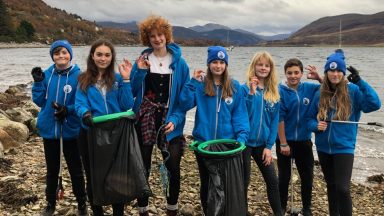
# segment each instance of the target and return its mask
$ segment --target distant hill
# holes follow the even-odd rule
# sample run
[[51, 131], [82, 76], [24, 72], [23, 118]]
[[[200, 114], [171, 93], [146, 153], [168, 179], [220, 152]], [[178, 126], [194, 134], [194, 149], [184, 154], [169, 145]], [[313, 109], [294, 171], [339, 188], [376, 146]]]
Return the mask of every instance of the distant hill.
[[100, 27], [94, 22], [88, 21], [75, 14], [69, 14], [64, 10], [51, 7], [41, 0], [4, 0], [9, 14], [11, 18], [11, 22], [13, 26], [17, 26], [22, 20], [26, 20], [31, 23], [36, 31], [35, 34], [35, 41], [46, 43], [50, 43], [57, 39], [67, 39], [74, 44], [89, 44], [101, 37], [107, 38], [116, 44], [137, 44], [138, 40], [137, 35], [129, 31], [121, 29], [105, 28]]
[[104, 27], [120, 29], [124, 29], [127, 30], [131, 32], [138, 33], [137, 21], [133, 21], [125, 23], [120, 23], [108, 21], [104, 21], [102, 22], [97, 22], [97, 25], [103, 26]]
[[303, 27], [293, 34], [287, 39], [280, 42], [281, 44], [292, 45], [339, 45], [339, 40], [340, 32], [339, 30], [341, 21], [341, 41], [342, 45], [384, 45], [384, 12], [372, 14], [373, 15], [352, 14], [347, 14], [321, 18]]
[[188, 28], [197, 32], [205, 32], [221, 29], [231, 30], [232, 29], [228, 27], [223, 25], [211, 23], [209, 23], [202, 26], [198, 25], [191, 27]]

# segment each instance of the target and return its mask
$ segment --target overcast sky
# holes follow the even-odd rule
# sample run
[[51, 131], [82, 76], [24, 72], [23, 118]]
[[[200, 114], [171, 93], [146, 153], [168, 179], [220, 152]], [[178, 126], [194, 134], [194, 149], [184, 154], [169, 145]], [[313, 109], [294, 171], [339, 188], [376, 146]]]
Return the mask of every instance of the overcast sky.
[[139, 21], [151, 14], [161, 15], [169, 20], [173, 25], [188, 27], [210, 23], [215, 23], [224, 25], [234, 29], [239, 28], [263, 35], [271, 35], [283, 33], [291, 33], [312, 22], [322, 17], [339, 15], [348, 13], [371, 14], [384, 11], [384, 4], [382, 0], [42, 0], [49, 5], [79, 15], [83, 18], [92, 21], [106, 21], [123, 22]]

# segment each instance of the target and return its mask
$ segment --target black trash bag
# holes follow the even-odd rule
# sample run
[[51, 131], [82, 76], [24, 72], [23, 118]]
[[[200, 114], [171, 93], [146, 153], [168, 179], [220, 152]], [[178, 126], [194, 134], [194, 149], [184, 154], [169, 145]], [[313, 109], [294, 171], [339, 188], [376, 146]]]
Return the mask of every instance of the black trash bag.
[[[209, 180], [207, 204], [207, 216], [223, 216], [246, 215], [247, 211], [244, 188], [243, 160], [241, 151], [228, 155], [215, 155], [207, 154], [197, 151], [197, 152], [203, 159], [205, 165], [209, 173]], [[219, 143], [221, 144], [208, 145], [204, 150], [212, 152], [222, 152], [232, 150], [237, 148], [240, 146], [235, 143]]]
[[134, 117], [124, 117], [124, 118], [95, 124], [95, 126], [89, 128], [88, 135], [91, 182], [93, 194], [93, 203], [96, 205], [106, 205], [118, 203], [127, 203], [138, 198], [148, 197], [152, 194], [146, 178], [146, 171], [144, 167], [136, 132], [134, 126]]

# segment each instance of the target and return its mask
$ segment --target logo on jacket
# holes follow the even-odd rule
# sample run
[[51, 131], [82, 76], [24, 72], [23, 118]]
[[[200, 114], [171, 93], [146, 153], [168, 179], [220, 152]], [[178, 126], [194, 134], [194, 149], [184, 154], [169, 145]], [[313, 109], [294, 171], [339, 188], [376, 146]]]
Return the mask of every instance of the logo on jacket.
[[269, 112], [275, 112], [276, 108], [275, 107], [276, 103], [270, 102], [266, 102], [265, 105], [265, 110]]
[[233, 98], [231, 97], [227, 97], [229, 98], [225, 98], [225, 103], [228, 105], [232, 104], [233, 100]]
[[71, 92], [72, 90], [72, 86], [68, 85], [66, 85], [63, 87], [63, 91], [67, 94]]
[[118, 90], [118, 85], [119, 87], [118, 82], [115, 82], [112, 87], [114, 90]]
[[308, 98], [303, 98], [303, 104], [305, 105], [309, 105], [310, 101], [310, 99]]

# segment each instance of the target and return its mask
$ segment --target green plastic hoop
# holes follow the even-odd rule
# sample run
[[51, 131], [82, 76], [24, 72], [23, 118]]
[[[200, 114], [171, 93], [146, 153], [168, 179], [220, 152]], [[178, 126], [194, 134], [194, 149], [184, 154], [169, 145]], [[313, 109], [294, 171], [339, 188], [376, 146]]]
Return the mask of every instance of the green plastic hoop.
[[113, 120], [119, 119], [123, 117], [129, 117], [135, 115], [135, 113], [131, 110], [129, 110], [125, 112], [122, 112], [110, 114], [94, 117], [93, 120], [94, 123], [99, 123], [108, 121]]
[[[229, 155], [243, 151], [246, 147], [244, 143], [239, 142], [233, 139], [215, 139], [217, 140], [212, 140], [201, 143], [197, 146], [197, 151], [208, 155]], [[232, 143], [239, 144], [239, 147], [236, 148], [228, 151], [218, 152], [214, 152], [208, 151], [203, 148], [205, 148], [209, 145], [221, 144], [222, 143]], [[192, 142], [191, 146], [193, 144]]]

